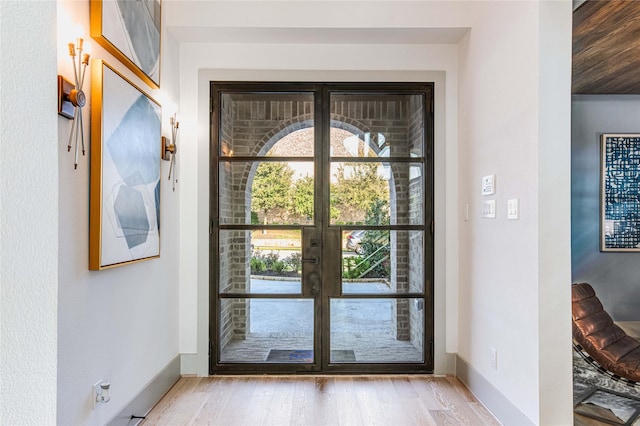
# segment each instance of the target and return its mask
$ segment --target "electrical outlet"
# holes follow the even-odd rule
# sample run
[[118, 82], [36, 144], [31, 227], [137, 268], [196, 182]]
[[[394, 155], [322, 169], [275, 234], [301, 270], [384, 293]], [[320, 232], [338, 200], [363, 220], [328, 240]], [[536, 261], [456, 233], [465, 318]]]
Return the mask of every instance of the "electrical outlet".
[[103, 380], [101, 380], [93, 385], [92, 390], [92, 400], [94, 409], [99, 404], [103, 404], [109, 402], [111, 398], [110, 393], [110, 383]]
[[92, 387], [92, 395], [91, 393], [92, 406], [95, 410], [96, 405], [98, 404], [97, 401], [97, 396], [99, 395], [100, 391], [100, 385], [102, 384], [103, 380], [99, 380], [99, 381], [95, 383]]
[[497, 365], [498, 359], [497, 349], [496, 349], [492, 347], [491, 350], [491, 358], [490, 363], [491, 361], [491, 367], [495, 370], [497, 370]]

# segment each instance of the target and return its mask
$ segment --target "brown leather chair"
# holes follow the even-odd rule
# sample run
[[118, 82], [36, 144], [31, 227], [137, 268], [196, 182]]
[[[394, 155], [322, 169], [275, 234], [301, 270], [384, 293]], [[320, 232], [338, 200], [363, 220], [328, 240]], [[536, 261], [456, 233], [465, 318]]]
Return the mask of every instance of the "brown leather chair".
[[621, 377], [633, 382], [640, 382], [640, 342], [629, 336], [619, 327], [613, 321], [606, 311], [590, 285], [586, 283], [572, 284], [572, 301], [573, 339], [598, 363], [610, 372]]

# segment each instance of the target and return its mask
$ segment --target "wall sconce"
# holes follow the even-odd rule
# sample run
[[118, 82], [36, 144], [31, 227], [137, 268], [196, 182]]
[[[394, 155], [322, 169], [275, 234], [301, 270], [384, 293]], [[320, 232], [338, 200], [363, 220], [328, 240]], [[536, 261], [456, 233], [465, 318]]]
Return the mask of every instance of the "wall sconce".
[[175, 183], [178, 181], [175, 177], [175, 156], [177, 152], [177, 144], [176, 146], [179, 123], [177, 120], [175, 112], [170, 118], [171, 132], [171, 140], [163, 136], [162, 138], [163, 154], [162, 158], [166, 161], [170, 161], [170, 166], [169, 171], [168, 180], [171, 180], [171, 174], [173, 170], [174, 175], [174, 179], [172, 183], [173, 191], [175, 191]]
[[67, 148], [69, 153], [72, 143], [75, 142], [75, 156], [74, 169], [77, 169], [78, 161], [78, 138], [81, 142], [82, 155], [85, 155], [84, 133], [82, 108], [86, 105], [86, 96], [82, 89], [86, 70], [90, 57], [89, 53], [82, 53], [84, 42], [82, 38], [78, 38], [75, 44], [69, 43], [69, 54], [71, 57], [74, 70], [75, 85], [70, 82], [61, 76], [58, 76], [58, 114], [73, 120]]

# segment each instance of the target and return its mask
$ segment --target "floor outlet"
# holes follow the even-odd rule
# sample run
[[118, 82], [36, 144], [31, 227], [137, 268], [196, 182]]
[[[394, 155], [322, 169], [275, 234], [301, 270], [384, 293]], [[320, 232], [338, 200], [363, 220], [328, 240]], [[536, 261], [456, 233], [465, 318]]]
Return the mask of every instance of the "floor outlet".
[[493, 348], [491, 348], [491, 367], [495, 370], [497, 370], [497, 349]]

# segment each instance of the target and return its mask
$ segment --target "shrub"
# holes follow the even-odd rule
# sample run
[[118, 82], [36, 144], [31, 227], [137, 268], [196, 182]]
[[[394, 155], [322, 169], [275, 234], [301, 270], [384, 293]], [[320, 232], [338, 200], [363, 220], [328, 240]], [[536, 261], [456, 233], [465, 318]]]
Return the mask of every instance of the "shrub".
[[366, 231], [363, 239], [361, 243], [363, 254], [370, 262], [372, 265], [376, 265], [366, 276], [372, 278], [389, 277], [388, 263], [390, 253], [389, 252], [389, 240], [388, 231]]
[[250, 262], [250, 268], [252, 273], [257, 273], [262, 272], [266, 270], [266, 265], [264, 261], [258, 257], [251, 257]]
[[276, 260], [278, 261], [273, 262], [273, 271], [274, 271], [280, 274], [285, 270], [286, 265], [284, 261]]
[[266, 269], [271, 270], [275, 269], [274, 268], [274, 263], [278, 261], [279, 259], [279, 254], [275, 252], [271, 252], [262, 256], [262, 260], [265, 262], [266, 268]]
[[286, 265], [289, 271], [296, 272], [296, 273], [300, 271], [301, 267], [301, 260], [302, 256], [300, 252], [294, 252], [289, 256], [283, 259], [283, 261]]
[[343, 258], [343, 278], [350, 279], [354, 279], [359, 278], [369, 269], [370, 265], [369, 261], [360, 256], [351, 256]]

